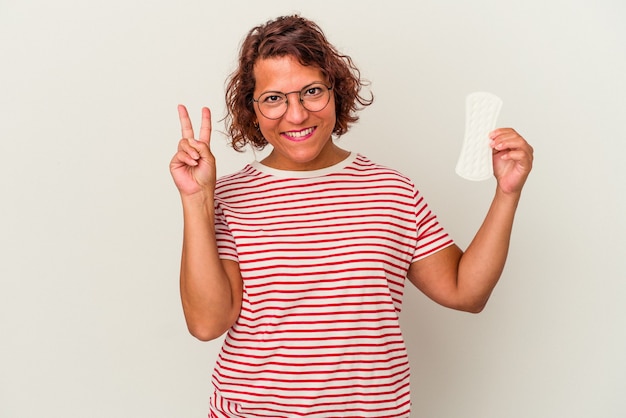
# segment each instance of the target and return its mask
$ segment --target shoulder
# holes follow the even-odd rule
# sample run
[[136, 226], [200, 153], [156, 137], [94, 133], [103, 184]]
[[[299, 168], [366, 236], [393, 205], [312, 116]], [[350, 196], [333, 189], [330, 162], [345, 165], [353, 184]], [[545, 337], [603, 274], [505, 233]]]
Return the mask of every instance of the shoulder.
[[257, 170], [249, 164], [248, 164], [239, 171], [221, 176], [217, 179], [215, 193], [217, 197], [230, 195], [233, 192], [240, 192], [245, 189], [249, 188], [253, 185], [260, 179], [266, 177], [265, 175]]
[[251, 164], [246, 164], [243, 168], [238, 171], [218, 177], [216, 184], [218, 188], [226, 185], [235, 184], [246, 184], [246, 182], [253, 182], [260, 179], [264, 179], [270, 176], [257, 169]]
[[395, 183], [399, 185], [403, 185], [411, 190], [415, 190], [415, 184], [410, 178], [399, 171], [395, 169], [382, 164], [377, 163], [362, 154], [358, 154], [352, 164], [345, 169], [348, 171], [354, 173], [354, 175], [361, 176], [369, 179], [374, 182], [388, 182]]

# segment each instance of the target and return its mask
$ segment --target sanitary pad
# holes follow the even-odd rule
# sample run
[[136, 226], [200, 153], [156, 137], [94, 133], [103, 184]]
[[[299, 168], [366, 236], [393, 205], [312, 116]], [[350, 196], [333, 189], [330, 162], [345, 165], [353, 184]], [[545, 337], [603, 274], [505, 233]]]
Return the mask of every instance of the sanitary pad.
[[485, 92], [475, 92], [468, 95], [466, 99], [466, 123], [464, 140], [460, 156], [456, 166], [456, 173], [467, 180], [480, 181], [489, 179], [493, 176], [492, 151], [490, 144], [489, 133], [496, 128], [496, 121], [502, 105], [502, 100], [493, 94]]

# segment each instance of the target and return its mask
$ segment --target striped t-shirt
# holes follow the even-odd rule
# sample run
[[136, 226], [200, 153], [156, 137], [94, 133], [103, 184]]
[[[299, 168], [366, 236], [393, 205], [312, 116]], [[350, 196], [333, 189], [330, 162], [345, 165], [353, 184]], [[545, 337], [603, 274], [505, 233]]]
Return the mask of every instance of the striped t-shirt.
[[238, 261], [243, 279], [243, 302], [239, 318], [227, 334], [213, 373], [214, 394], [211, 399], [211, 417], [321, 417], [409, 417], [410, 406], [409, 364], [399, 322], [404, 283], [410, 264], [453, 243], [410, 180], [397, 172], [374, 163], [362, 155], [354, 153], [342, 163], [322, 170], [299, 172], [275, 170], [256, 162], [218, 181], [216, 191], [216, 227], [220, 258]]

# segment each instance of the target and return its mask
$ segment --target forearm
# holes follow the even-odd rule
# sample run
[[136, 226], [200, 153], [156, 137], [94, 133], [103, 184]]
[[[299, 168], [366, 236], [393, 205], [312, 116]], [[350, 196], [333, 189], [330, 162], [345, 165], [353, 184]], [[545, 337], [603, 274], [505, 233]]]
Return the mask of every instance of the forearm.
[[184, 227], [183, 236], [183, 246], [181, 259], [180, 286], [181, 298], [186, 321], [189, 329], [193, 335], [202, 340], [209, 340], [217, 337], [224, 333], [237, 318], [239, 307], [232, 284], [219, 258], [215, 233], [213, 199], [194, 199], [183, 200]]
[[521, 193], [507, 194], [498, 189], [485, 219], [472, 242], [462, 256], [459, 263], [457, 285], [459, 294], [463, 295], [464, 302], [470, 311], [478, 312], [484, 308], [503, 271], [508, 253], [514, 218]]
[[412, 264], [407, 277], [421, 290], [432, 299], [444, 306], [471, 312], [480, 312], [487, 302], [503, 271], [507, 256], [515, 214], [522, 190], [533, 164], [533, 148], [512, 128], [500, 128], [490, 134], [491, 141], [490, 146], [494, 149], [493, 160], [494, 174], [497, 181], [496, 193], [485, 219], [468, 248], [463, 252], [455, 245], [443, 249]]

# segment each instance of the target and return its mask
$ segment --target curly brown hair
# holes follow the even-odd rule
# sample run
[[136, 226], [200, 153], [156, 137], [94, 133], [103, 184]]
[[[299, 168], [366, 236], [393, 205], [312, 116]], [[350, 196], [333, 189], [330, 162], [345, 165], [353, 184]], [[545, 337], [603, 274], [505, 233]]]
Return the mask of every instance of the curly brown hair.
[[227, 131], [231, 139], [231, 147], [240, 152], [249, 142], [255, 149], [262, 150], [268, 143], [259, 130], [253, 106], [253, 92], [255, 88], [254, 66], [257, 60], [277, 57], [294, 56], [302, 65], [318, 67], [333, 87], [336, 107], [336, 122], [333, 132], [337, 137], [346, 133], [351, 125], [360, 119], [356, 112], [373, 103], [373, 94], [368, 98], [363, 97], [360, 92], [367, 82], [361, 79], [360, 73], [349, 56], [340, 54], [334, 46], [329, 43], [320, 27], [315, 23], [298, 15], [280, 17], [250, 29], [241, 46], [238, 67], [230, 76], [227, 83], [226, 94], [227, 114], [225, 118]]

